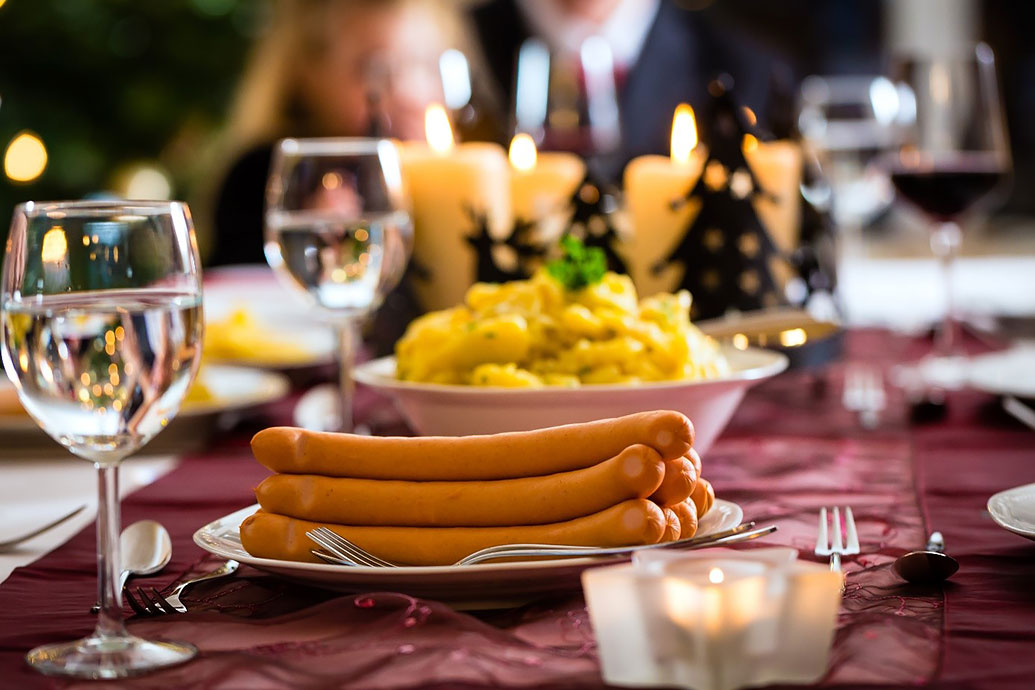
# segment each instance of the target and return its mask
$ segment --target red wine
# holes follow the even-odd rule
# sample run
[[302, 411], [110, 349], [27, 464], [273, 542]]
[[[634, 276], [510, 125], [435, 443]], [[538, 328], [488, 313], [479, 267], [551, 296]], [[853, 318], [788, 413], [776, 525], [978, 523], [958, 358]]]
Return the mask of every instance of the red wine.
[[931, 216], [946, 220], [953, 219], [969, 209], [995, 189], [1003, 180], [1005, 173], [995, 160], [983, 156], [971, 158], [964, 157], [936, 163], [932, 166], [911, 168], [897, 166], [892, 170], [891, 179], [898, 192], [906, 199]]

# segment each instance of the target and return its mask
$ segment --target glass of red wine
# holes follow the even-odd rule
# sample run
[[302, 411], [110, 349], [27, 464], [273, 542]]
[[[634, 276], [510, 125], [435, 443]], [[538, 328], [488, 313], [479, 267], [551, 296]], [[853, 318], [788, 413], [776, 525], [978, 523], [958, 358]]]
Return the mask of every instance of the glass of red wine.
[[987, 44], [981, 43], [947, 55], [902, 56], [893, 60], [891, 77], [898, 82], [903, 129], [900, 148], [886, 159], [891, 179], [898, 195], [920, 210], [932, 221], [931, 248], [942, 266], [946, 304], [944, 322], [936, 336], [933, 356], [924, 368], [940, 381], [931, 382], [944, 389], [962, 385], [963, 364], [952, 298], [952, 271], [962, 238], [961, 223], [964, 218], [987, 205], [1010, 177], [1011, 159], [999, 93], [993, 52]]

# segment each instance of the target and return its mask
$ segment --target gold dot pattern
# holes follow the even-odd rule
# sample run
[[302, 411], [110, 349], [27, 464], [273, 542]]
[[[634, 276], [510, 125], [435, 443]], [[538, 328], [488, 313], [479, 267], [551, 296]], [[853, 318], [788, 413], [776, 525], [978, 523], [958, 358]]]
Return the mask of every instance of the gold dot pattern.
[[752, 232], [745, 232], [738, 240], [738, 248], [743, 255], [748, 258], [753, 258], [757, 256], [760, 250], [760, 243], [756, 234]]
[[724, 242], [724, 234], [719, 228], [710, 228], [705, 231], [703, 238], [703, 244], [710, 252], [715, 253], [722, 249]]

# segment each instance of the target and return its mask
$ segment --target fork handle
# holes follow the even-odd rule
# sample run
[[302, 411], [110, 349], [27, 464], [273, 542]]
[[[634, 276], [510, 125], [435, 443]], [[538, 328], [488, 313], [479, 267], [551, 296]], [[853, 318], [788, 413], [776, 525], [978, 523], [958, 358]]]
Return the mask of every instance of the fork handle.
[[234, 573], [239, 567], [239, 563], [234, 560], [229, 560], [220, 567], [210, 572], [195, 578], [186, 581], [176, 586], [171, 593], [171, 596], [177, 597], [189, 586], [207, 580], [222, 577]]

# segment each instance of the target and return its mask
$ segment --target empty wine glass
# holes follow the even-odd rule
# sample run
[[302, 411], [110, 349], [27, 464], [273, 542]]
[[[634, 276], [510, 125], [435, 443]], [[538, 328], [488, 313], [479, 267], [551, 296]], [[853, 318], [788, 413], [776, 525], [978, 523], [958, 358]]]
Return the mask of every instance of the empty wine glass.
[[900, 56], [892, 61], [892, 78], [902, 85], [904, 120], [902, 143], [898, 150], [883, 159], [898, 194], [923, 212], [932, 221], [931, 248], [942, 265], [946, 309], [942, 326], [936, 337], [934, 356], [924, 363], [924, 378], [941, 388], [955, 388], [962, 384], [964, 373], [953, 306], [952, 271], [962, 238], [960, 220], [988, 199], [1009, 178], [1011, 159], [998, 89], [994, 57], [991, 49], [984, 43], [948, 55]]
[[118, 466], [125, 457], [142, 447], [173, 418], [195, 376], [200, 358], [203, 327], [199, 260], [190, 213], [181, 202], [28, 202], [16, 208], [4, 260], [2, 277], [3, 365], [28, 413], [42, 429], [76, 455], [94, 463], [99, 475], [97, 529], [99, 614], [94, 632], [81, 640], [38, 647], [27, 654], [27, 662], [42, 673], [104, 679], [116, 678], [187, 661], [197, 653], [193, 646], [181, 643], [148, 641], [129, 634], [123, 624], [120, 582]]
[[339, 430], [352, 431], [353, 368], [357, 325], [375, 309], [402, 277], [412, 246], [412, 224], [401, 200], [401, 174], [396, 148], [387, 140], [355, 138], [332, 139], [284, 139], [276, 146], [267, 191], [265, 252], [269, 263], [288, 286], [335, 324], [339, 337]]

